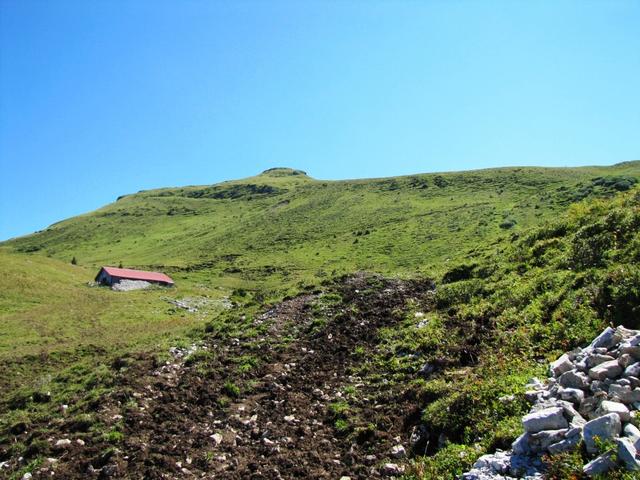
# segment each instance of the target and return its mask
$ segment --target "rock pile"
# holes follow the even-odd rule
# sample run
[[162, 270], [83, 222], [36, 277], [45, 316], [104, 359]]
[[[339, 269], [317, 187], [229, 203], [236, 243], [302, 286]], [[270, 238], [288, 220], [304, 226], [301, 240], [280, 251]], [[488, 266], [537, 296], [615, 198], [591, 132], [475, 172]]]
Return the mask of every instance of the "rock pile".
[[[543, 478], [541, 457], [584, 448], [594, 459], [584, 466], [583, 471], [588, 477], [602, 474], [620, 465], [631, 471], [640, 471], [640, 431], [635, 425], [640, 417], [640, 331], [618, 327], [605, 329], [588, 347], [564, 354], [550, 365], [550, 376], [545, 383], [532, 379], [525, 395], [533, 404], [532, 411], [521, 420], [525, 431], [512, 445], [512, 450], [483, 456], [474, 465], [472, 470], [462, 475], [463, 480], [493, 480], [519, 478]], [[601, 453], [600, 446], [604, 444], [616, 447]]]

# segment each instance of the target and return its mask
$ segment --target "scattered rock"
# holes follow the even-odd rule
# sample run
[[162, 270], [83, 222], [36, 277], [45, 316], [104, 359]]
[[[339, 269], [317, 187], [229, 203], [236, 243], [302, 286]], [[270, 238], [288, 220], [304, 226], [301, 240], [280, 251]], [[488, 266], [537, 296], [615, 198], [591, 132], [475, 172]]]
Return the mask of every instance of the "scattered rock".
[[395, 476], [402, 475], [404, 472], [404, 467], [394, 463], [385, 463], [382, 468], [382, 470], [383, 474], [391, 476]]
[[395, 445], [391, 450], [391, 456], [395, 458], [404, 458], [406, 455], [406, 451], [404, 446], [402, 445]]

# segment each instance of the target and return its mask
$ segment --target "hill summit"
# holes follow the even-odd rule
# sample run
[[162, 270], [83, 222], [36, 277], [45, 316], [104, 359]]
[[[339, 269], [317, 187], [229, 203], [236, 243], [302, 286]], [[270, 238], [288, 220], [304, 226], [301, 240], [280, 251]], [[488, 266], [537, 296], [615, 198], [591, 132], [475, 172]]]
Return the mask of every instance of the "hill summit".
[[294, 176], [308, 176], [306, 172], [301, 170], [287, 167], [274, 167], [263, 171], [260, 175], [263, 176], [277, 177]]

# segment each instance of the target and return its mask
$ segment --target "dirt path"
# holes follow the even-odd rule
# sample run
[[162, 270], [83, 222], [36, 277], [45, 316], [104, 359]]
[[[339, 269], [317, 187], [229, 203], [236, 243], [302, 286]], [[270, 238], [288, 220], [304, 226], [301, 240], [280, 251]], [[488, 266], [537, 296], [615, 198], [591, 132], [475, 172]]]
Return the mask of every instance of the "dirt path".
[[[142, 360], [122, 378], [122, 385], [101, 405], [100, 416], [106, 425], [118, 425], [124, 436], [117, 448], [98, 442], [72, 443], [51, 467], [57, 478], [223, 478], [228, 479], [353, 478], [381, 478], [393, 473], [386, 463], [395, 462], [401, 469], [402, 459], [392, 459], [392, 449], [400, 444], [408, 448], [409, 435], [420, 416], [411, 391], [398, 386], [388, 387], [356, 374], [378, 343], [378, 329], [398, 322], [398, 314], [410, 298], [422, 303], [432, 287], [428, 282], [408, 282], [355, 275], [336, 287], [343, 300], [318, 313], [318, 295], [306, 295], [285, 301], [257, 318], [254, 323], [263, 332], [247, 343], [234, 339], [208, 341], [202, 347], [211, 353], [204, 363], [189, 364], [179, 359], [166, 365], [156, 366], [151, 359]], [[238, 358], [259, 359], [259, 365], [239, 372]], [[49, 477], [48, 471], [33, 476]], [[67, 437], [73, 440], [73, 432], [67, 431]]]

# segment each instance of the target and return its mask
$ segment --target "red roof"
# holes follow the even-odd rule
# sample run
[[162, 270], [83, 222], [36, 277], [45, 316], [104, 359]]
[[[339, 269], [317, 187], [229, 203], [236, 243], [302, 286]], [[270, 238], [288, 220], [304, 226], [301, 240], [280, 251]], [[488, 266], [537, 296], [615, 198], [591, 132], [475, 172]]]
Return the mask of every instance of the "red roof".
[[162, 273], [156, 272], [143, 271], [131, 269], [111, 267], [102, 267], [109, 275], [126, 279], [150, 281], [155, 282], [164, 282], [173, 284], [175, 282], [170, 277]]

